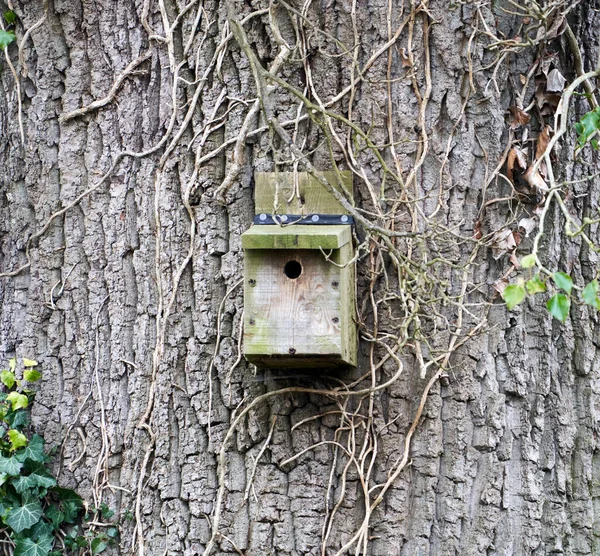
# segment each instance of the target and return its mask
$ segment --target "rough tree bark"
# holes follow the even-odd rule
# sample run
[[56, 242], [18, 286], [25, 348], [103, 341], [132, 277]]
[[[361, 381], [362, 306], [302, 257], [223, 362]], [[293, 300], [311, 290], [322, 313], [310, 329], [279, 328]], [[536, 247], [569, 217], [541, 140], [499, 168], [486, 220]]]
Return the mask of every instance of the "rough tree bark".
[[[297, 2], [185, 0], [4, 0], [0, 5], [17, 13], [16, 39], [0, 62], [0, 358], [33, 357], [41, 362], [44, 376], [34, 409], [33, 427], [60, 451], [56, 466], [61, 483], [74, 487], [94, 505], [104, 502], [117, 513], [122, 554], [336, 554], [340, 549], [376, 555], [600, 554], [600, 386], [597, 315], [575, 303], [565, 325], [553, 320], [539, 300], [530, 299], [509, 314], [492, 286], [504, 276], [516, 279], [503, 229], [518, 230], [517, 219], [531, 216], [544, 195], [534, 190], [518, 196], [502, 168], [510, 140], [533, 153], [543, 120], [552, 126], [555, 104], [531, 106], [544, 69], [557, 68], [570, 84], [577, 76], [575, 51], [566, 34], [567, 21], [579, 45], [584, 72], [595, 68], [600, 28], [600, 2], [545, 2], [546, 15], [518, 15], [518, 2], [367, 1]], [[252, 223], [253, 171], [306, 170], [306, 160], [318, 170], [353, 168], [356, 205], [368, 222], [358, 226], [358, 291], [361, 340], [358, 369], [335, 375], [257, 370], [240, 359], [242, 255], [239, 236]], [[550, 203], [539, 255], [547, 268], [568, 272], [579, 285], [596, 277], [598, 257], [580, 238], [567, 239], [559, 205]], [[598, 171], [598, 157], [587, 148], [574, 161], [572, 124], [552, 158], [557, 181], [580, 180], [566, 187], [568, 210], [578, 219], [596, 213], [600, 187], [585, 177]], [[445, 299], [403, 296], [412, 272], [444, 289]], [[404, 464], [405, 440], [429, 380], [437, 371]], [[578, 95], [571, 103], [571, 121], [590, 109], [587, 98]], [[528, 110], [532, 118], [510, 126], [510, 106]], [[285, 84], [298, 88], [316, 107], [307, 119], [307, 107]], [[324, 113], [322, 105], [356, 125], [364, 135]], [[287, 144], [270, 117], [278, 118], [295, 144]], [[366, 535], [350, 543], [372, 507]], [[516, 248], [519, 256], [529, 253], [534, 232]], [[393, 238], [370, 226], [416, 235]], [[363, 395], [340, 395], [340, 380]], [[534, 44], [512, 41], [533, 29]], [[260, 76], [258, 63], [283, 81]], [[393, 474], [380, 502], [376, 495]]]

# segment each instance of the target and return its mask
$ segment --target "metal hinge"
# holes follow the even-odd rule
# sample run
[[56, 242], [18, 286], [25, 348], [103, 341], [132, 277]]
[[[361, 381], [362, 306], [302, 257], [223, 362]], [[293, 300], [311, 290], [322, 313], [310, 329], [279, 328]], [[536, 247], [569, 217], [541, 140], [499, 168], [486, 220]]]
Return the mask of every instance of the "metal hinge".
[[348, 215], [313, 214], [303, 216], [287, 214], [283, 215], [273, 215], [262, 213], [254, 217], [253, 224], [270, 225], [290, 225], [294, 224], [311, 225], [353, 225], [354, 221], [353, 217]]

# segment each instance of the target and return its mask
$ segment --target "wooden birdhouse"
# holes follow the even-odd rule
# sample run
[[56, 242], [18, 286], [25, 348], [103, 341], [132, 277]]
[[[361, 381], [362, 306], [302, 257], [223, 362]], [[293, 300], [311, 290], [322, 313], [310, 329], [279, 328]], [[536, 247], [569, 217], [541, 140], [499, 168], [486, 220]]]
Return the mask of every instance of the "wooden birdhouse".
[[[255, 225], [242, 235], [242, 246], [244, 250], [244, 354], [247, 360], [261, 367], [330, 367], [356, 365], [355, 288], [351, 218], [333, 196], [318, 181], [305, 174], [280, 173], [276, 174], [256, 174], [256, 199], [257, 215]], [[338, 183], [334, 173], [324, 173], [326, 179], [347, 195], [351, 185], [350, 175], [344, 174], [344, 183]]]

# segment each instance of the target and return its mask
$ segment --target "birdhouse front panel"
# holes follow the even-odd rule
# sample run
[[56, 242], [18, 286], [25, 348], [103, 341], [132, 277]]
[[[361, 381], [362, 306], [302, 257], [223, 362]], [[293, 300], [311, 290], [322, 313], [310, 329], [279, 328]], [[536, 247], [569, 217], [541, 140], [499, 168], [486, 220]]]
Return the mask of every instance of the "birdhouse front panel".
[[254, 226], [241, 237], [245, 255], [244, 272], [244, 296], [245, 302], [244, 325], [244, 352], [246, 359], [260, 366], [281, 367], [318, 367], [356, 365], [356, 336], [354, 318], [354, 274], [350, 226], [297, 226], [285, 227], [275, 226]]

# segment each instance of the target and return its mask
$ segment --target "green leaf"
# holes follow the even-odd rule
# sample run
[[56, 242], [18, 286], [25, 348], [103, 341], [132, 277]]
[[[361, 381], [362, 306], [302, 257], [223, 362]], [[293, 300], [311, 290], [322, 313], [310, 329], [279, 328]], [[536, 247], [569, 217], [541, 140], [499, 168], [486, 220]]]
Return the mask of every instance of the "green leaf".
[[38, 363], [37, 361], [25, 358], [24, 357], [23, 362], [24, 367], [33, 367], [38, 365]]
[[528, 293], [532, 295], [546, 291], [546, 286], [544, 282], [540, 278], [539, 274], [537, 274], [529, 280], [525, 285]]
[[16, 368], [16, 358], [14, 357], [9, 360], [9, 367], [12, 372], [14, 372]]
[[9, 438], [11, 445], [11, 451], [14, 451], [22, 447], [27, 446], [28, 440], [26, 436], [17, 430], [13, 429], [8, 431]]
[[591, 137], [600, 127], [600, 115], [596, 109], [585, 114], [575, 125], [575, 129], [578, 135], [578, 147], [581, 148], [586, 144]]
[[91, 544], [92, 554], [94, 555], [99, 554], [105, 550], [108, 546], [107, 543], [101, 538], [97, 537], [92, 540]]
[[29, 416], [27, 410], [20, 409], [16, 411], [11, 411], [6, 417], [5, 421], [9, 424], [10, 428], [19, 429], [25, 426], [29, 423]]
[[54, 529], [58, 529], [62, 524], [65, 520], [65, 514], [59, 508], [56, 504], [51, 504], [45, 511], [45, 518], [50, 520]]
[[9, 370], [2, 370], [0, 373], [0, 380], [7, 388], [11, 389], [14, 385], [16, 380], [15, 376], [13, 372]]
[[17, 460], [15, 456], [7, 458], [0, 455], [0, 473], [4, 473], [8, 475], [15, 476], [19, 476], [23, 464]]
[[518, 284], [511, 284], [506, 287], [502, 295], [503, 298], [506, 303], [508, 310], [512, 310], [513, 308], [524, 300], [526, 294], [525, 289], [522, 285]]
[[102, 518], [106, 520], [110, 519], [114, 514], [114, 511], [110, 509], [108, 505], [106, 503], [102, 503], [99, 508]]
[[37, 541], [45, 536], [53, 536], [53, 529], [52, 525], [42, 518], [36, 525], [27, 532], [27, 536]]
[[9, 514], [7, 518], [4, 520], [6, 524], [12, 528], [14, 532], [18, 533], [33, 526], [38, 522], [42, 515], [43, 511], [39, 501], [35, 496], [25, 496], [23, 499], [23, 504], [14, 508]]
[[9, 10], [4, 12], [4, 18], [9, 25], [14, 23], [16, 20], [16, 15], [14, 11]]
[[15, 481], [12, 483], [15, 489], [18, 493], [23, 494], [29, 490], [39, 489], [37, 488], [47, 489], [56, 485], [56, 480], [47, 470], [44, 464], [39, 462], [30, 462], [25, 465], [24, 470], [29, 472], [30, 474], [26, 476], [22, 475]]
[[526, 256], [521, 259], [520, 263], [523, 268], [530, 268], [536, 265], [536, 259], [537, 258], [535, 254], [531, 254]]
[[44, 535], [35, 541], [30, 538], [26, 538], [15, 541], [15, 547], [14, 556], [48, 556], [48, 555], [52, 548], [54, 540], [51, 535]]
[[50, 490], [50, 492], [58, 497], [59, 501], [59, 507], [65, 513], [64, 521], [67, 523], [73, 523], [76, 521], [83, 506], [83, 500], [76, 492], [71, 489], [66, 489], [59, 487], [55, 487]]
[[552, 276], [553, 281], [555, 282], [556, 286], [563, 290], [568, 294], [570, 294], [572, 290], [573, 284], [571, 277], [567, 274], [562, 272], [555, 272]]
[[119, 532], [117, 528], [116, 527], [112, 527], [108, 529], [107, 529], [106, 533], [108, 537], [112, 538], [116, 538], [119, 534]]
[[21, 408], [26, 408], [28, 405], [28, 399], [26, 395], [13, 391], [8, 394], [6, 399], [12, 404], [12, 410], [14, 411]]
[[21, 451], [16, 454], [16, 458], [21, 462], [25, 462], [27, 459], [32, 461], [39, 462], [43, 462], [46, 458], [44, 451], [44, 442], [43, 438], [36, 434], [34, 434], [29, 441], [28, 445]]
[[598, 291], [599, 285], [597, 280], [593, 280], [593, 281], [586, 285], [582, 293], [582, 297], [585, 303], [597, 309], [600, 309], [600, 300], [598, 296]]
[[570, 299], [566, 295], [562, 294], [556, 294], [551, 298], [549, 299], [546, 305], [547, 309], [554, 317], [564, 323], [569, 313], [570, 307]]
[[42, 375], [40, 372], [33, 368], [26, 368], [24, 371], [24, 375], [23, 375], [26, 381], [31, 382], [35, 382], [40, 379]]
[[0, 30], [0, 50], [3, 50], [9, 45], [16, 40], [16, 38], [13, 31], [8, 31]]

